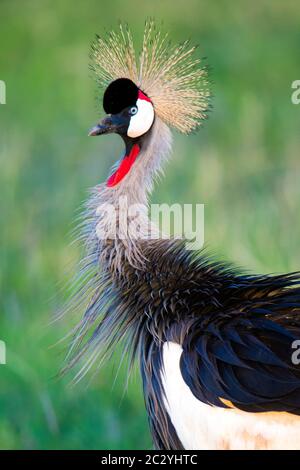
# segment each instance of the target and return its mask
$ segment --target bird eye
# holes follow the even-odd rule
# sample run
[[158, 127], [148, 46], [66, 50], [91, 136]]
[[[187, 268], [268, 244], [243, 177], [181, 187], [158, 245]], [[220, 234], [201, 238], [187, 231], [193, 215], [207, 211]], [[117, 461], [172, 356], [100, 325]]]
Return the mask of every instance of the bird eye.
[[134, 115], [138, 112], [138, 108], [135, 106], [134, 106], [130, 108], [129, 113], [130, 115]]

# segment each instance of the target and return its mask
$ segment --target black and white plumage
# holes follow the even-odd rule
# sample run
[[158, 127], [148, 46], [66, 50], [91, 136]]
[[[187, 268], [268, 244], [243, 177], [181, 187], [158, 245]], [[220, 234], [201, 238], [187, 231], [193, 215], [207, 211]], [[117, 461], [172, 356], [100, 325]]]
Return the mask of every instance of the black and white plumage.
[[[208, 95], [205, 69], [198, 68], [198, 61], [190, 61], [194, 50], [185, 43], [169, 54], [163, 38], [154, 31], [151, 21], [146, 30], [139, 66], [135, 62], [130, 32], [121, 27], [120, 37], [113, 32], [107, 41], [99, 38], [92, 49], [100, 82], [108, 87], [104, 95], [104, 106], [109, 115], [91, 130], [91, 136], [114, 132], [119, 133], [125, 142], [125, 153], [118, 167], [105, 184], [96, 187], [88, 203], [81, 234], [87, 253], [81, 264], [81, 282], [72, 304], [73, 308], [84, 309], [84, 315], [75, 332], [69, 356], [69, 366], [81, 360], [83, 365], [76, 378], [80, 378], [94, 363], [100, 364], [118, 341], [124, 340], [124, 351], [131, 354], [132, 359], [139, 358], [149, 422], [155, 446], [160, 449], [257, 449], [300, 448], [300, 367], [292, 363], [293, 342], [300, 338], [300, 278], [297, 273], [277, 276], [252, 276], [212, 260], [203, 253], [189, 252], [181, 241], [150, 238], [152, 226], [147, 214], [147, 198], [153, 183], [169, 153], [172, 140], [168, 124], [188, 133], [198, 125], [205, 116]], [[138, 222], [125, 210], [133, 204], [143, 204], [144, 210], [138, 219], [139, 237], [134, 237], [130, 231], [123, 238], [123, 220], [129, 220], [134, 229]], [[112, 220], [103, 209], [108, 204], [116, 208], [117, 220]], [[146, 44], [152, 33], [156, 39], [148, 51]], [[128, 206], [120, 208], [119, 201], [125, 195]], [[118, 228], [112, 237], [115, 222]]]

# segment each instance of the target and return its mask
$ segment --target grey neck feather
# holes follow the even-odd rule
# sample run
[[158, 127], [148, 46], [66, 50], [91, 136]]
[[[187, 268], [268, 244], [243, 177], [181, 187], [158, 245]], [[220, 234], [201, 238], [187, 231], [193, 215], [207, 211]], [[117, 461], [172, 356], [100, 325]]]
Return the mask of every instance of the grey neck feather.
[[154, 179], [162, 173], [163, 165], [170, 153], [172, 138], [170, 130], [160, 119], [156, 118], [149, 134], [144, 137], [139, 155], [129, 172], [119, 184], [114, 187], [108, 187], [104, 184], [98, 185], [93, 191], [93, 196], [89, 204], [89, 212], [93, 220], [91, 237], [97, 240], [99, 259], [100, 263], [116, 273], [121, 274], [124, 258], [136, 269], [143, 269], [146, 260], [141, 250], [140, 240], [151, 239], [155, 233], [157, 239], [158, 230], [148, 218], [148, 197], [153, 188]]

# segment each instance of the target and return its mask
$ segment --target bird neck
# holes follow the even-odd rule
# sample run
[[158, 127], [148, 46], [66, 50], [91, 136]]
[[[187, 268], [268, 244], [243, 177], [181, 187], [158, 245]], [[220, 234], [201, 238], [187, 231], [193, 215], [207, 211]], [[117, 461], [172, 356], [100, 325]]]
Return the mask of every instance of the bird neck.
[[139, 141], [140, 151], [128, 174], [116, 186], [110, 187], [105, 183], [96, 188], [96, 194], [93, 206], [96, 212], [96, 220], [95, 229], [99, 244], [99, 255], [102, 261], [108, 261], [111, 269], [121, 272], [124, 259], [136, 268], [144, 266], [145, 259], [142, 250], [143, 242], [159, 238], [158, 228], [148, 218], [148, 199], [153, 187], [155, 179], [162, 171], [163, 165], [169, 154], [171, 146], [171, 133], [169, 128], [157, 117], [150, 132]]
[[172, 141], [170, 129], [166, 124], [158, 118], [156, 118], [150, 131], [146, 134], [137, 140], [132, 141], [131, 145], [125, 142], [127, 148], [134, 150], [138, 145], [139, 151], [134, 163], [128, 174], [119, 184], [112, 188], [110, 194], [106, 196], [117, 204], [120, 195], [126, 196], [130, 204], [148, 204], [148, 196], [152, 191], [155, 178], [161, 174], [165, 161], [169, 155]]

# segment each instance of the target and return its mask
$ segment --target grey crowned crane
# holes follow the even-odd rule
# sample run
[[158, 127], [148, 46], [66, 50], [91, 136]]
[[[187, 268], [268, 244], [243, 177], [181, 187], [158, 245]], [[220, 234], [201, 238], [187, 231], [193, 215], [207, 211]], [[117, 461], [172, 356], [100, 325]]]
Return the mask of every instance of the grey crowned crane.
[[[93, 68], [100, 86], [104, 88], [103, 107], [107, 115], [89, 133], [93, 136], [117, 132], [125, 143], [124, 154], [105, 183], [95, 187], [88, 202], [80, 232], [87, 253], [81, 263], [78, 290], [71, 305], [73, 309], [80, 308], [84, 315], [75, 329], [67, 368], [82, 360], [82, 366], [76, 376], [79, 380], [95, 363], [99, 365], [121, 340], [125, 354], [130, 353], [130, 360], [139, 359], [146, 407], [155, 448], [161, 449], [300, 449], [300, 368], [292, 359], [294, 341], [300, 338], [300, 274], [272, 275], [248, 275], [222, 263], [217, 263], [200, 251], [197, 255], [187, 249], [183, 241], [153, 236], [153, 224], [149, 221], [147, 212], [148, 196], [169, 155], [172, 141], [169, 126], [187, 134], [196, 129], [206, 117], [209, 95], [207, 72], [198, 59], [194, 59], [194, 48], [186, 42], [174, 47], [150, 20], [146, 25], [141, 53], [136, 60], [131, 34], [125, 26], [103, 38], [98, 37], [92, 47]], [[138, 204], [142, 209], [137, 217], [129, 213], [129, 207]], [[124, 222], [130, 229], [123, 236]], [[127, 200], [126, 206], [119, 205], [122, 198]], [[107, 208], [115, 208], [114, 217]]]

